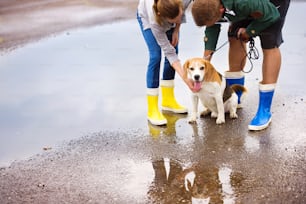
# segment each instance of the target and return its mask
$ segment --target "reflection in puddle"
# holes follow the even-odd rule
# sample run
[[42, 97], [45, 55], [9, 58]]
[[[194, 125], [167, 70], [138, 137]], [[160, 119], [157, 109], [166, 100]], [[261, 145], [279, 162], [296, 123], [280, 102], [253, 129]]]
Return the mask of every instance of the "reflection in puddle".
[[224, 204], [228, 204], [235, 203], [234, 191], [232, 186], [231, 183], [231, 175], [232, 171], [230, 168], [226, 167], [222, 167], [221, 169], [220, 167], [218, 174], [222, 187], [222, 192], [224, 200]]
[[228, 167], [221, 167], [219, 168], [215, 166], [198, 164], [185, 168], [184, 165], [172, 159], [166, 158], [162, 158], [152, 162], [154, 173], [154, 179], [148, 193], [149, 199], [155, 203], [190, 203], [194, 204], [215, 203], [225, 203], [230, 204], [235, 202], [234, 190], [231, 184], [232, 169]]
[[176, 114], [165, 112], [163, 112], [163, 114], [167, 120], [167, 125], [165, 126], [158, 126], [152, 125], [149, 121], [148, 124], [149, 132], [152, 137], [156, 139], [160, 137], [162, 135], [174, 137], [176, 136], [176, 124], [178, 120], [188, 117], [187, 116], [186, 114]]
[[[148, 192], [149, 200], [155, 203], [190, 203], [194, 204], [215, 203], [223, 203], [230, 204], [235, 203], [236, 199], [234, 188], [239, 180], [235, 180], [236, 176], [231, 167], [224, 165], [218, 165], [213, 161], [206, 160], [196, 161], [192, 163], [188, 161], [183, 162], [172, 159], [165, 156], [161, 156], [156, 159], [153, 159], [152, 164], [154, 172], [154, 177]], [[188, 116], [184, 115], [172, 114], [163, 113], [168, 121], [167, 126], [155, 126], [148, 123], [149, 132], [153, 139], [166, 140], [171, 143], [177, 139], [176, 130], [176, 122], [183, 118]], [[207, 145], [206, 142], [198, 140], [201, 138], [198, 125], [192, 126], [193, 138], [200, 149]], [[256, 142], [251, 143], [246, 148], [251, 148], [253, 152], [259, 149], [259, 144], [255, 146]], [[247, 138], [245, 143], [249, 144]], [[201, 130], [201, 136], [203, 132]]]
[[184, 180], [182, 176], [184, 172], [182, 166], [177, 162], [173, 160], [169, 159], [164, 160], [163, 158], [159, 160], [152, 161], [152, 165], [154, 170], [154, 178], [148, 192], [148, 196], [150, 200], [154, 203], [189, 203], [186, 201], [190, 200], [189, 195], [186, 191], [184, 185]]

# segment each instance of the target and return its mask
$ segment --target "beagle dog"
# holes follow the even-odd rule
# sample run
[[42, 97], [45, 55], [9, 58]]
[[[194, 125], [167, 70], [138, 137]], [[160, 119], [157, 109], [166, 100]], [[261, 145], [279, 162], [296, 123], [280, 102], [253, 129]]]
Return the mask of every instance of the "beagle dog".
[[192, 93], [192, 110], [191, 115], [188, 120], [189, 123], [196, 123], [198, 108], [199, 99], [204, 107], [204, 111], [199, 115], [204, 116], [210, 113], [212, 118], [216, 118], [216, 124], [220, 124], [225, 123], [225, 113], [228, 112], [230, 113], [230, 118], [237, 118], [238, 116], [236, 112], [238, 104], [238, 97], [237, 92], [242, 92], [242, 101], [244, 95], [247, 91], [245, 87], [237, 84], [231, 86], [227, 86], [225, 78], [221, 74], [217, 72], [213, 65], [208, 61], [202, 58], [193, 58], [186, 60], [183, 66], [185, 73], [188, 77], [190, 79], [194, 82], [194, 86], [198, 89], [200, 89], [198, 92]]

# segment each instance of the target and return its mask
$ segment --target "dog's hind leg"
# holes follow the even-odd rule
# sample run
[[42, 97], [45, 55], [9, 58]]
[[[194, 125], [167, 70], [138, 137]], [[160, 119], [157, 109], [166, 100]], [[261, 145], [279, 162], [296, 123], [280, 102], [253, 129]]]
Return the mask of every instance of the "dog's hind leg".
[[229, 112], [230, 118], [234, 119], [237, 118], [238, 118], [237, 112], [238, 104], [238, 98], [237, 94], [233, 93], [231, 97], [231, 98], [228, 99], [224, 104], [224, 108], [225, 112]]
[[211, 112], [211, 118], [217, 118], [218, 117], [218, 113], [216, 112]]
[[230, 112], [230, 118], [234, 119], [238, 118], [238, 116], [236, 112], [236, 109], [238, 108], [231, 108], [229, 112]]
[[200, 117], [204, 117], [210, 114], [212, 112], [208, 109], [206, 108], [200, 113]]

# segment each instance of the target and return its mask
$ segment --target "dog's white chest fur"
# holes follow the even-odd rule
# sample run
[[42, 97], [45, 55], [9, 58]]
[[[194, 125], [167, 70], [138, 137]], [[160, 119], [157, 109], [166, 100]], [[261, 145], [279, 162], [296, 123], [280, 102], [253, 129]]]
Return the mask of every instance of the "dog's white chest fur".
[[201, 115], [206, 115], [210, 113], [211, 113], [211, 117], [216, 118], [216, 122], [217, 124], [221, 124], [225, 122], [225, 118], [224, 113], [225, 113], [223, 101], [223, 94], [225, 87], [225, 79], [223, 79], [221, 85], [217, 82], [203, 82], [201, 87], [202, 87], [200, 91], [196, 93], [192, 93], [192, 97], [193, 111], [190, 118], [189, 117], [189, 122], [195, 122], [197, 116], [198, 102], [199, 100], [202, 104], [204, 109]]
[[197, 94], [199, 99], [206, 108], [207, 108], [213, 112], [217, 113], [218, 112], [217, 105], [218, 99], [220, 103], [220, 99], [221, 100], [223, 105], [223, 100], [222, 98], [225, 87], [225, 80], [223, 80], [221, 85], [221, 87], [219, 83], [215, 82], [206, 82], [202, 83], [202, 87], [201, 89]]

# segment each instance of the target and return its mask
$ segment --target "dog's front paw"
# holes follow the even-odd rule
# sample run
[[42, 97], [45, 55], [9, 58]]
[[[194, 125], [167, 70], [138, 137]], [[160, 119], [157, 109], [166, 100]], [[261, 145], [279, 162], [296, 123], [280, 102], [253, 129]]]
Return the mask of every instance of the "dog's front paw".
[[225, 123], [225, 118], [224, 117], [222, 118], [223, 117], [218, 117], [216, 120], [216, 124], [221, 124]]
[[189, 124], [193, 124], [197, 123], [197, 114], [193, 114], [195, 113], [191, 114], [192, 115], [188, 118], [188, 122]]
[[188, 123], [191, 124], [196, 124], [196, 121], [197, 117], [196, 116], [192, 116], [188, 119]]

